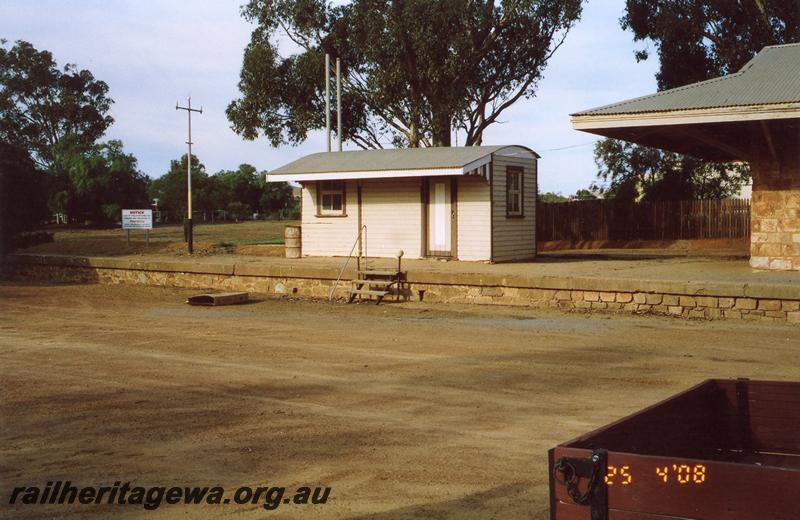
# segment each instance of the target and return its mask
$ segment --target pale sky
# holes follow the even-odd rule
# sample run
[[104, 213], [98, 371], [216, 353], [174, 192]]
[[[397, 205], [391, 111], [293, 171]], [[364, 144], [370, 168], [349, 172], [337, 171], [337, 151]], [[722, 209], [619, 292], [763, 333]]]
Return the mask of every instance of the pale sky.
[[[312, 133], [303, 145], [273, 148], [265, 140], [245, 141], [231, 130], [224, 112], [229, 102], [239, 97], [237, 86], [242, 58], [252, 27], [238, 14], [242, 0], [187, 1], [117, 0], [4, 0], [0, 5], [0, 39], [29, 41], [39, 50], [50, 50], [60, 66], [68, 62], [89, 70], [109, 85], [115, 121], [105, 138], [122, 140], [126, 151], [138, 157], [140, 169], [152, 178], [165, 174], [171, 161], [186, 153], [186, 112], [175, 112], [176, 100], [184, 104], [188, 94], [205, 112], [193, 118], [193, 151], [211, 173], [250, 162], [260, 170], [272, 170], [303, 155], [324, 150], [324, 131]], [[622, 31], [618, 23], [624, 8], [624, 0], [592, 0], [585, 5], [583, 16], [545, 70], [536, 98], [519, 102], [502, 115], [503, 124], [496, 124], [484, 133], [484, 144], [520, 144], [540, 152], [539, 181], [540, 191], [555, 191], [570, 194], [587, 187], [596, 177], [592, 151], [593, 135], [572, 130], [568, 115], [580, 110], [654, 92], [657, 60], [636, 63], [632, 52], [643, 45], [633, 43], [631, 34]]]

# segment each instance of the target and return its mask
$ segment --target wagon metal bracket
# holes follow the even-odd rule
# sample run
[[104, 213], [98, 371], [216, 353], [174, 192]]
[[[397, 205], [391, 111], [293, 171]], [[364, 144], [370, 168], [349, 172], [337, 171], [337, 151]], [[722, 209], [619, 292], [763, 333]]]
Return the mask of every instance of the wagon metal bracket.
[[742, 450], [746, 453], [753, 453], [753, 444], [751, 426], [749, 388], [749, 379], [745, 378], [738, 378], [736, 382], [736, 392], [737, 400], [739, 433]]
[[[607, 451], [603, 449], [597, 449], [592, 452], [591, 456], [587, 458], [569, 457], [560, 457], [553, 465], [553, 480], [565, 486], [568, 494], [575, 503], [590, 507], [590, 520], [608, 520], [608, 490], [605, 478], [607, 471]], [[581, 479], [588, 479], [585, 492], [581, 493], [579, 485]]]

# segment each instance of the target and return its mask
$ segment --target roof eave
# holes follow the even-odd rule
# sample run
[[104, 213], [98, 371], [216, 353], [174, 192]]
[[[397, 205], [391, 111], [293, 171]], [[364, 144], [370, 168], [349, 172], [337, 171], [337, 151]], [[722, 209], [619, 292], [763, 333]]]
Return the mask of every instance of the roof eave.
[[528, 147], [520, 145], [508, 145], [497, 148], [491, 155], [510, 156], [521, 156], [530, 159], [539, 159], [542, 157], [535, 151]]
[[697, 124], [734, 122], [800, 118], [800, 101], [778, 104], [739, 106], [714, 108], [673, 110], [638, 113], [598, 114], [576, 114], [571, 117], [573, 128], [577, 130], [588, 131], [612, 128]]
[[466, 175], [464, 168], [458, 167], [456, 168], [439, 168], [408, 170], [377, 170], [334, 172], [320, 172], [298, 173], [274, 174], [266, 174], [266, 182], [305, 182], [325, 180], [348, 180], [402, 178], [446, 176]]

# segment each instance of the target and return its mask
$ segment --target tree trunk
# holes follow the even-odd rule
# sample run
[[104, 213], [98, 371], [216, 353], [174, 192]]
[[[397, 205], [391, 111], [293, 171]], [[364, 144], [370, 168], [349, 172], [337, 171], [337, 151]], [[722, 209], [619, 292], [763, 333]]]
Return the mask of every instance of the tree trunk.
[[482, 146], [482, 140], [483, 126], [485, 122], [485, 113], [484, 115], [485, 106], [481, 104], [480, 108], [480, 112], [478, 124], [480, 129], [476, 137], [474, 142], [474, 146]]
[[451, 146], [451, 118], [449, 113], [443, 113], [434, 111], [432, 126], [432, 137], [434, 146], [444, 146], [448, 147]]
[[416, 124], [412, 123], [409, 128], [409, 148], [419, 148], [420, 138], [418, 128]]

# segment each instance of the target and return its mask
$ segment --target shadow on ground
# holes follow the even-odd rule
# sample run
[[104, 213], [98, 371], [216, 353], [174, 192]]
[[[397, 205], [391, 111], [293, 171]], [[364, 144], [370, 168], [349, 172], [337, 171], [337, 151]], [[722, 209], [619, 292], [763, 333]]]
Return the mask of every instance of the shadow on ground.
[[532, 511], [533, 506], [532, 496], [533, 486], [531, 482], [520, 481], [499, 486], [465, 496], [459, 499], [426, 504], [420, 504], [380, 513], [351, 517], [355, 520], [392, 520], [426, 518], [451, 518], [456, 519], [477, 518], [546, 518], [548, 511]]

